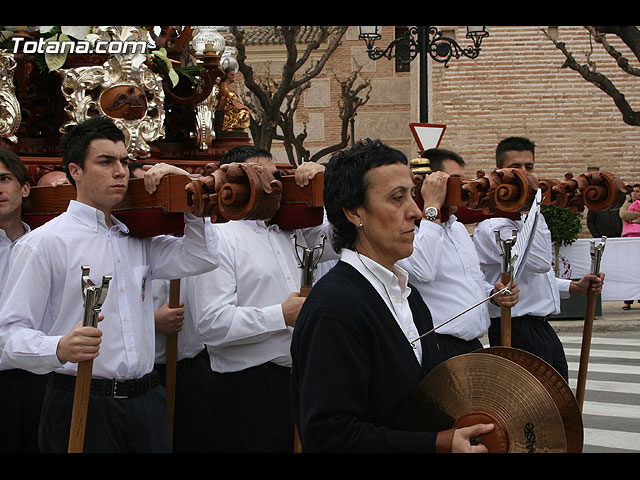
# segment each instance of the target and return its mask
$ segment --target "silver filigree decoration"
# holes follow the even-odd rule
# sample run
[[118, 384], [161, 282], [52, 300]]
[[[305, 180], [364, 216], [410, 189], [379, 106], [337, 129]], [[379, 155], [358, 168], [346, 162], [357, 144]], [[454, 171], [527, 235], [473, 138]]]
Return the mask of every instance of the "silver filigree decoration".
[[19, 142], [16, 133], [22, 120], [20, 106], [19, 102], [15, 94], [15, 87], [13, 81], [14, 73], [17, 63], [12, 53], [4, 52], [0, 52], [0, 137], [5, 138], [14, 143]]
[[214, 123], [215, 105], [217, 101], [218, 87], [214, 85], [212, 92], [206, 100], [196, 105], [196, 134], [199, 148], [204, 151], [208, 149], [215, 137]]
[[[73, 126], [97, 114], [111, 117], [116, 125], [124, 131], [127, 150], [131, 158], [145, 158], [150, 156], [150, 142], [165, 136], [164, 119], [164, 94], [161, 76], [154, 73], [143, 62], [145, 58], [138, 53], [124, 53], [111, 56], [103, 65], [61, 69], [62, 81], [61, 90], [67, 102], [65, 109], [71, 119], [60, 128], [63, 133]], [[138, 30], [132, 27], [96, 27], [94, 33], [104, 39], [133, 41], [142, 38]]]

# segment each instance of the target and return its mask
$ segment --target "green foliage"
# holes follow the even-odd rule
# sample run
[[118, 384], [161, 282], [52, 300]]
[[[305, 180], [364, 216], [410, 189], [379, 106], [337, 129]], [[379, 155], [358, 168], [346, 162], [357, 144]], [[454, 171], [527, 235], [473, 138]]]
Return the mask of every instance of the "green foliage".
[[560, 246], [568, 246], [575, 242], [582, 229], [582, 213], [578, 212], [573, 212], [567, 209], [562, 209], [549, 205], [541, 205], [541, 212], [545, 219], [550, 231], [552, 241]]

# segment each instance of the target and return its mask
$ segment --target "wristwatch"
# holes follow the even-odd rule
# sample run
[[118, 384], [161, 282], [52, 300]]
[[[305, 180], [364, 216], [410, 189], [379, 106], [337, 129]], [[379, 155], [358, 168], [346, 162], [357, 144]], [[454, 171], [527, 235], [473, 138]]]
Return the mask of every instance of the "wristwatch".
[[437, 219], [440, 217], [440, 213], [439, 209], [433, 206], [430, 206], [425, 208], [424, 213], [424, 217], [428, 220], [432, 221]]

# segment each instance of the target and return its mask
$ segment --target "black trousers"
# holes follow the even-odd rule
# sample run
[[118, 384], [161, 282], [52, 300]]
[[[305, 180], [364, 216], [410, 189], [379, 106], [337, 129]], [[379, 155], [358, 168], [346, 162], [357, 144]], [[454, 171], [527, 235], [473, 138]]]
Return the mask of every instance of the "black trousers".
[[21, 369], [0, 370], [0, 453], [35, 453], [39, 452], [38, 443], [38, 427], [48, 375], [38, 375]]
[[[174, 420], [173, 431], [173, 452], [178, 453], [202, 453], [215, 451], [211, 439], [214, 426], [214, 418], [210, 394], [213, 371], [212, 373], [207, 352], [204, 350], [195, 357], [179, 361], [176, 370], [176, 383]], [[156, 369], [160, 375], [161, 383], [165, 385], [166, 364], [156, 364]]]
[[291, 403], [290, 376], [290, 369], [269, 363], [234, 373], [213, 373], [213, 380], [211, 384], [213, 401], [211, 408], [215, 415], [216, 428], [212, 436], [216, 441], [216, 452], [268, 453], [293, 453], [293, 444], [294, 428]]
[[[100, 394], [90, 394], [83, 452], [88, 453], [170, 453], [171, 449], [167, 418], [166, 391], [162, 385], [158, 385], [144, 393], [130, 398], [122, 399]], [[74, 394], [72, 390], [55, 387], [52, 373], [47, 384], [39, 431], [40, 450], [44, 453], [66, 453], [68, 449], [69, 434]]]
[[[568, 366], [563, 346], [555, 331], [548, 321], [548, 317], [524, 316], [511, 318], [511, 346], [532, 353], [550, 365], [568, 382]], [[489, 338], [491, 346], [501, 346], [501, 317], [491, 318], [491, 325], [489, 329]]]
[[447, 334], [436, 334], [436, 337], [440, 352], [444, 356], [444, 360], [460, 355], [472, 352], [483, 348], [483, 346], [479, 339], [475, 339], [467, 341]]

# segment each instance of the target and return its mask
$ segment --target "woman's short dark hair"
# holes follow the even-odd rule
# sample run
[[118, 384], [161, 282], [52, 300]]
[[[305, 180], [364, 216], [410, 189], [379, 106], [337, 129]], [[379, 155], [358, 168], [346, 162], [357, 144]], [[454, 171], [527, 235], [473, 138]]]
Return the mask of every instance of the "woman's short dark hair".
[[354, 249], [358, 229], [349, 221], [344, 213], [343, 208], [350, 209], [363, 205], [367, 200], [368, 181], [365, 174], [370, 170], [377, 167], [399, 163], [408, 165], [407, 157], [401, 152], [384, 144], [379, 140], [366, 139], [356, 143], [352, 148], [335, 153], [326, 165], [323, 195], [326, 213], [329, 221], [333, 225], [334, 236], [332, 241], [335, 251], [339, 253], [342, 248]]
[[0, 148], [0, 160], [9, 171], [14, 175], [21, 186], [23, 186], [29, 182], [27, 169], [24, 163], [14, 151], [6, 148]]
[[84, 168], [85, 160], [90, 143], [96, 139], [106, 139], [115, 142], [121, 141], [125, 144], [125, 137], [123, 131], [108, 117], [99, 115], [90, 118], [83, 122], [76, 125], [64, 135], [61, 141], [63, 156], [62, 164], [69, 181], [75, 186], [75, 182], [71, 176], [69, 170], [69, 164], [74, 163]]

